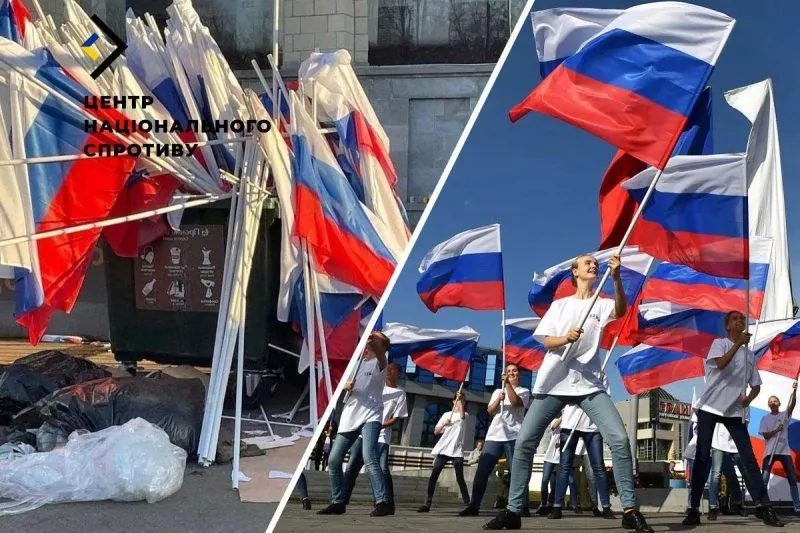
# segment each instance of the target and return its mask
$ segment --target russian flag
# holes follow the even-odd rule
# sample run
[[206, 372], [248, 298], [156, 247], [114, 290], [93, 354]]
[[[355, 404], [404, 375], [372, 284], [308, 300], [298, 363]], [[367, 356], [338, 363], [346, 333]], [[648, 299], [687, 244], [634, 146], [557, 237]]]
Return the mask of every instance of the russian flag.
[[27, 26], [31, 21], [31, 14], [24, 4], [22, 0], [0, 0], [0, 37], [6, 38], [19, 44], [23, 44], [26, 32]]
[[[671, 159], [634, 229], [629, 242], [658, 259], [688, 266], [702, 273], [723, 277], [745, 279], [749, 276], [749, 259], [746, 166], [746, 156], [742, 154], [722, 154], [706, 156], [679, 156]], [[641, 202], [658, 170], [650, 167], [622, 185], [637, 202]]]
[[640, 344], [619, 357], [615, 363], [618, 369], [624, 385], [629, 394], [637, 394], [679, 381], [704, 376], [704, 359], [687, 353], [662, 347], [656, 347], [645, 344]]
[[316, 101], [322, 112], [321, 121], [332, 123], [336, 130], [338, 142], [337, 150], [354, 175], [353, 184], [365, 204], [385, 224], [396, 247], [404, 249], [409, 241], [410, 233], [405, 209], [395, 190], [398, 180], [397, 172], [391, 160], [389, 138], [381, 126], [352, 67], [350, 54], [344, 50], [327, 53], [312, 53], [310, 58], [302, 64], [299, 73], [300, 81], [307, 94], [314, 92]]
[[466, 380], [470, 367], [471, 360], [477, 350], [479, 334], [467, 326], [454, 330], [425, 329], [398, 323], [387, 323], [383, 329], [383, 333], [391, 340], [390, 359], [409, 357], [418, 366], [444, 378], [462, 382]]
[[519, 367], [533, 372], [538, 371], [547, 352], [544, 346], [533, 338], [533, 334], [541, 319], [537, 318], [506, 319], [504, 326], [506, 362], [518, 365]]
[[[106, 219], [134, 167], [136, 159], [129, 156], [101, 157], [43, 164], [14, 166], [16, 177], [15, 194], [0, 195], [0, 211], [24, 223], [25, 234], [39, 233]], [[69, 312], [74, 305], [90, 262], [93, 250], [101, 230], [97, 229], [39, 240], [26, 251], [24, 260], [12, 265], [15, 271], [16, 320], [28, 329], [30, 343], [35, 344], [41, 339], [55, 310]], [[23, 80], [12, 102], [11, 145], [15, 146], [15, 157], [40, 157], [81, 154], [87, 144], [105, 144], [118, 142], [106, 134], [86, 133], [84, 117], [37, 85]], [[0, 55], [4, 60], [81, 107], [89, 93], [66, 74], [44, 49], [36, 56], [10, 40], [0, 39]], [[87, 110], [99, 120], [112, 120], [124, 124], [129, 120], [115, 110]]]
[[423, 303], [434, 313], [443, 307], [463, 307], [475, 310], [501, 310], [505, 308], [503, 273], [499, 223], [462, 232], [436, 246], [425, 255], [419, 268], [421, 276], [417, 284], [417, 291]]
[[[599, 193], [599, 206], [601, 225], [601, 243], [597, 249], [606, 249], [619, 245], [638, 207], [637, 203], [622, 186], [623, 182], [633, 177], [647, 168], [647, 164], [637, 159], [624, 151], [619, 150], [612, 160], [602, 180]], [[673, 151], [672, 156], [713, 154], [711, 90], [707, 87], [702, 93], [692, 112], [681, 136]]]
[[[544, 315], [554, 300], [574, 295], [576, 289], [571, 282], [571, 265], [575, 258], [573, 258], [549, 268], [541, 274], [534, 274], [533, 285], [529, 292], [528, 299], [531, 309], [540, 317]], [[621, 257], [620, 276], [629, 306], [636, 302], [652, 263], [653, 257], [639, 251], [638, 247], [630, 246], [624, 248]], [[617, 248], [592, 253], [599, 263], [598, 284], [608, 266], [608, 261], [617, 252]], [[609, 278], [600, 293], [605, 297], [614, 298], [614, 285], [613, 280]]]
[[800, 372], [800, 320], [792, 320], [790, 326], [778, 334], [756, 352], [759, 357], [758, 369], [786, 377], [795, 380]]
[[666, 348], [699, 357], [704, 358], [708, 355], [711, 345], [715, 339], [728, 336], [724, 326], [725, 312], [709, 311], [697, 309], [690, 309], [667, 302], [653, 302], [639, 305], [638, 327], [629, 335], [633, 338], [654, 347]]
[[296, 113], [292, 120], [296, 131], [292, 136], [295, 157], [293, 163], [295, 182], [295, 220], [294, 235], [306, 241], [313, 252], [319, 269], [328, 275], [359, 289], [363, 294], [379, 298], [388, 284], [396, 264], [396, 258], [402, 251], [391, 251], [380, 231], [382, 224], [358, 201], [316, 125], [297, 100], [294, 107]]
[[[663, 300], [688, 307], [725, 312], [745, 309], [746, 280], [713, 276], [699, 272], [687, 266], [663, 262], [657, 266], [645, 285], [643, 292], [643, 300], [648, 301]], [[772, 240], [768, 238], [750, 236], [749, 241], [750, 267], [750, 300], [749, 315], [754, 318], [760, 316], [768, 278], [772, 248]]]
[[553, 9], [531, 13], [543, 81], [528, 97], [510, 111], [510, 119], [514, 122], [532, 110], [558, 118], [592, 133], [647, 164], [664, 168], [699, 96], [704, 89], [732, 29], [735, 21], [726, 15], [706, 8], [678, 2], [658, 2], [631, 7], [625, 10], [575, 9]]

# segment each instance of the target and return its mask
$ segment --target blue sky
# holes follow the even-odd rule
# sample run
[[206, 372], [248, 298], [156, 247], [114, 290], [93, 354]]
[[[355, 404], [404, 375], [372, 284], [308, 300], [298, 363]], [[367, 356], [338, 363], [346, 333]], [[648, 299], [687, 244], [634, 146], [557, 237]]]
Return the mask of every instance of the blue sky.
[[[599, 242], [598, 190], [601, 178], [616, 149], [583, 131], [547, 116], [531, 113], [516, 124], [510, 124], [506, 112], [524, 98], [540, 81], [534, 40], [528, 16], [447, 181], [386, 304], [383, 320], [436, 328], [455, 328], [468, 325], [481, 333], [481, 346], [501, 346], [501, 313], [446, 308], [432, 315], [419, 300], [415, 289], [420, 261], [431, 247], [461, 231], [493, 223], [501, 224], [508, 318], [533, 316], [526, 300], [533, 274], [580, 253], [595, 250]], [[781, 0], [762, 2], [707, 0], [693, 3], [725, 12], [738, 21], [712, 77], [715, 153], [744, 152], [749, 132], [749, 122], [724, 102], [723, 92], [772, 77], [782, 153], [786, 207], [800, 204], [800, 161], [794, 148], [800, 145], [800, 103], [796, 97], [800, 88], [800, 72], [793, 57], [797, 41], [795, 21], [800, 17], [800, 2]], [[604, 0], [536, 0], [535, 11], [555, 7], [626, 8], [643, 2]], [[787, 209], [790, 262], [800, 259], [800, 215]], [[615, 402], [627, 396], [612, 362], [622, 351], [616, 350], [610, 366], [612, 393]], [[666, 387], [681, 399], [690, 400], [696, 379]], [[793, 284], [795, 296], [800, 283], [800, 268], [794, 268]]]

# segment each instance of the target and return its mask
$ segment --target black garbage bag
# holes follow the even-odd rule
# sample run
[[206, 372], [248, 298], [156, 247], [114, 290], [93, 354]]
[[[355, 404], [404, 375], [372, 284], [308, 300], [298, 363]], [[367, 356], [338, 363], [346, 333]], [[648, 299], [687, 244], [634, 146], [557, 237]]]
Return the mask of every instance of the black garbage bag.
[[71, 356], [61, 351], [46, 350], [23, 357], [0, 370], [0, 424], [8, 424], [15, 414], [62, 387], [107, 377], [111, 374], [88, 360]]
[[205, 388], [201, 380], [173, 378], [159, 373], [151, 377], [135, 377], [107, 378], [79, 384], [59, 390], [44, 398], [15, 417], [15, 426], [36, 427], [46, 423], [69, 434], [79, 428], [95, 432], [114, 425], [121, 425], [135, 418], [142, 418], [162, 428], [168, 435], [172, 443], [192, 454], [196, 452], [202, 425], [205, 397]]
[[13, 444], [23, 443], [35, 446], [36, 442], [36, 436], [33, 434], [15, 427], [4, 426], [0, 426], [0, 445], [8, 443], [15, 443]]

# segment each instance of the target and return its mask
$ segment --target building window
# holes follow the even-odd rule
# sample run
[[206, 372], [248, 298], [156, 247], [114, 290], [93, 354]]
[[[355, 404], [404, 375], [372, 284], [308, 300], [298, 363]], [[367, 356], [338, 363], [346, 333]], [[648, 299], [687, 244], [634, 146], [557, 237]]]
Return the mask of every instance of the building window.
[[511, 27], [520, 13], [525, 0], [378, 0], [370, 2], [369, 41], [369, 64], [375, 65], [420, 64], [469, 64], [492, 63], [497, 61], [510, 35]]
[[487, 357], [484, 385], [486, 387], [494, 387], [494, 383], [495, 381], [494, 376], [497, 363], [498, 356], [495, 354], [488, 354]]
[[420, 446], [425, 447], [433, 447], [440, 437], [435, 434], [435, 427], [443, 414], [451, 410], [452, 404], [448, 402], [435, 402], [430, 404], [426, 407], [423, 419], [423, 425]]
[[[267, 56], [272, 50], [272, 38], [273, 2], [269, 1], [255, 2], [251, 0], [204, 0], [193, 4], [202, 24], [206, 26], [232, 68], [242, 70], [252, 70], [251, 60], [256, 59], [262, 67], [268, 63]], [[166, 8], [172, 4], [174, 0], [125, 0], [126, 8], [132, 9], [137, 16], [141, 17], [146, 13], [150, 13], [163, 31], [167, 17]]]

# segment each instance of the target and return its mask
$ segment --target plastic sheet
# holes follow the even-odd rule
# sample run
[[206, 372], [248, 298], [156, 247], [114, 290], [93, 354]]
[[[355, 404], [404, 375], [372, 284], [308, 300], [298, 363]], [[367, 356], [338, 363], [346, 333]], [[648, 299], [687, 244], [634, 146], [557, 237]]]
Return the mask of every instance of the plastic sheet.
[[29, 454], [0, 462], [0, 497], [13, 501], [0, 504], [0, 515], [18, 514], [52, 503], [111, 500], [118, 501], [145, 501], [155, 503], [176, 493], [182, 486], [187, 455], [184, 450], [170, 443], [165, 431], [138, 417], [121, 426], [114, 426], [95, 433], [73, 433], [65, 446], [50, 452]]
[[79, 384], [56, 391], [19, 415], [14, 421], [16, 425], [24, 427], [39, 427], [45, 423], [68, 434], [79, 429], [98, 431], [114, 425], [121, 425], [135, 418], [141, 418], [159, 426], [167, 433], [172, 443], [191, 453], [196, 452], [202, 421], [205, 396], [205, 388], [199, 379], [179, 379], [160, 374], [148, 378], [108, 378]]

